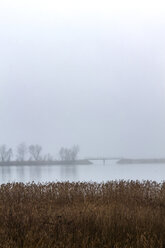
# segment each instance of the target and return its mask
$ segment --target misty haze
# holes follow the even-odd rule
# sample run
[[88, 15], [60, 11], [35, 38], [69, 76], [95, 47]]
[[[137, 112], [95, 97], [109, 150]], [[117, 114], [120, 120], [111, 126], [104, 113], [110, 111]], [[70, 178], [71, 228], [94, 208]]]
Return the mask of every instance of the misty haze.
[[[45, 1], [24, 3], [18, 0], [12, 1], [1, 1], [0, 15], [1, 25], [0, 40], [1, 40], [0, 107], [1, 118], [0, 127], [1, 146], [6, 146], [12, 148], [12, 152], [16, 154], [17, 146], [22, 143], [31, 144], [39, 144], [43, 152], [55, 160], [59, 160], [59, 150], [63, 147], [68, 148], [78, 144], [80, 149], [78, 159], [93, 158], [130, 158], [135, 159], [142, 158], [146, 159], [151, 158], [156, 159], [165, 158], [165, 113], [164, 109], [165, 103], [165, 75], [164, 71], [165, 63], [165, 25], [164, 10], [159, 2], [155, 7], [154, 2], [141, 1], [134, 4], [129, 1], [112, 3], [104, 2], [100, 6], [99, 2], [86, 2], [79, 4], [74, 1], [70, 4], [63, 2], [58, 3], [50, 1], [45, 5]], [[16, 160], [15, 154], [11, 159]], [[96, 180], [92, 176], [89, 180]], [[64, 3], [66, 8], [62, 8]]]
[[0, 211], [0, 248], [32, 248], [36, 247], [63, 248], [164, 248], [165, 220], [165, 4], [163, 0], [66, 0], [0, 0]]

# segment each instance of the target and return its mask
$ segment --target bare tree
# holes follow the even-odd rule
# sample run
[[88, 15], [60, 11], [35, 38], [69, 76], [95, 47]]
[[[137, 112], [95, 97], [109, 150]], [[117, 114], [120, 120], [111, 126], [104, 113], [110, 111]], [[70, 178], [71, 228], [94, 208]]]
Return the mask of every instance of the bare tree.
[[28, 151], [27, 145], [24, 143], [22, 143], [18, 145], [17, 150], [17, 160], [20, 161], [25, 161], [26, 156]]
[[62, 147], [59, 152], [60, 159], [63, 161], [73, 161], [77, 159], [77, 156], [79, 151], [79, 147], [78, 145], [74, 145], [71, 149], [65, 148]]
[[4, 145], [0, 146], [0, 161], [4, 162], [8, 162], [12, 160], [11, 159], [13, 155], [13, 153], [12, 148], [9, 148], [9, 149], [5, 146], [7, 145]]
[[60, 151], [59, 152], [59, 156], [62, 161], [66, 160], [65, 159], [65, 148], [61, 147]]
[[39, 145], [30, 145], [29, 148], [29, 152], [31, 156], [30, 159], [38, 161], [39, 160], [41, 160], [41, 156], [40, 156], [42, 149], [43, 148]]
[[80, 150], [78, 145], [74, 145], [71, 150], [71, 160], [76, 160], [78, 155], [79, 151]]

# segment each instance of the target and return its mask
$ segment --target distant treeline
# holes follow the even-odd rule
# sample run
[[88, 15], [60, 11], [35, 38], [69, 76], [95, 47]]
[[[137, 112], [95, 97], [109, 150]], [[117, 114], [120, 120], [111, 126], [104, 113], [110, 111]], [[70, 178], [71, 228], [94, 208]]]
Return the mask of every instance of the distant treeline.
[[[0, 162], [2, 163], [16, 161], [20, 162], [33, 161], [50, 161], [48, 162], [57, 160], [49, 153], [43, 155], [42, 152], [42, 146], [37, 144], [35, 145], [33, 145], [33, 144], [29, 146], [25, 143], [22, 143], [18, 145], [16, 149], [16, 152], [14, 153], [12, 148], [6, 146], [5, 144], [0, 146]], [[74, 146], [70, 148], [66, 148], [62, 147], [61, 148], [58, 153], [58, 160], [63, 161], [74, 161], [77, 159], [79, 151], [79, 147], [78, 145], [74, 145]]]

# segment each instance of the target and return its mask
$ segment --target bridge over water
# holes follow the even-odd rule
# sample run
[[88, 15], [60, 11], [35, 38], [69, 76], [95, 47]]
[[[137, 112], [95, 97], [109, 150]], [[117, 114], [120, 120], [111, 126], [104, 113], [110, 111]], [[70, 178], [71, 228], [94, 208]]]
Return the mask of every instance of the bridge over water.
[[115, 160], [119, 160], [123, 158], [121, 157], [88, 157], [85, 159], [89, 160], [98, 161], [102, 161], [103, 163], [104, 165], [106, 161]]

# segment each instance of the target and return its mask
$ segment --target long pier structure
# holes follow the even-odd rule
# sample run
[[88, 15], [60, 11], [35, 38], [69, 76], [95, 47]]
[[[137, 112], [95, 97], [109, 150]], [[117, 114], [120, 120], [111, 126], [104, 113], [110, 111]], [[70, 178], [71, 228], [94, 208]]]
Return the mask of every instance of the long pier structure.
[[120, 160], [124, 158], [121, 157], [87, 157], [86, 159], [90, 161], [91, 160], [96, 161], [100, 161], [98, 160], [103, 161], [103, 163], [104, 165], [106, 161], [115, 160]]

